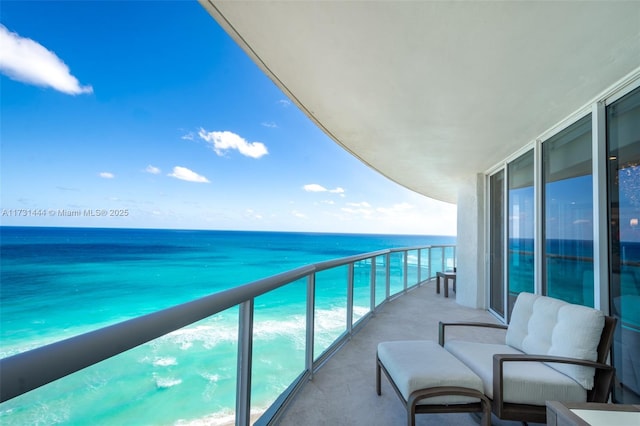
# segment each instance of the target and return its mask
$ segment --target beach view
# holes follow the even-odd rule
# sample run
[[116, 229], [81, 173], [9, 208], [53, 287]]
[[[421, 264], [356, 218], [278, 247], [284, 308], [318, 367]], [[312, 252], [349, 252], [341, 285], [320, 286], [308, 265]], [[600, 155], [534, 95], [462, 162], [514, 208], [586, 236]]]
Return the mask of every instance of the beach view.
[[[455, 244], [455, 206], [421, 196], [392, 182], [352, 156], [323, 133], [259, 69], [196, 1], [164, 2], [7, 2], [3, 2], [0, 26], [1, 129], [2, 149], [0, 179], [0, 358], [7, 357], [313, 263], [390, 248]], [[0, 423], [9, 425], [66, 424], [226, 424], [234, 421], [239, 308], [232, 308], [0, 405]], [[254, 386], [251, 411], [260, 415], [304, 368], [306, 282], [301, 280], [256, 299]], [[344, 332], [346, 309], [345, 267], [319, 275], [316, 302], [316, 356]], [[369, 311], [370, 261], [356, 265], [355, 320]], [[391, 257], [392, 293], [402, 289], [404, 256]], [[410, 276], [417, 276], [418, 263], [415, 252], [406, 258]], [[384, 277], [380, 275], [376, 302], [384, 300]], [[378, 273], [384, 274], [385, 258], [381, 256]], [[439, 251], [432, 260], [445, 262]]]

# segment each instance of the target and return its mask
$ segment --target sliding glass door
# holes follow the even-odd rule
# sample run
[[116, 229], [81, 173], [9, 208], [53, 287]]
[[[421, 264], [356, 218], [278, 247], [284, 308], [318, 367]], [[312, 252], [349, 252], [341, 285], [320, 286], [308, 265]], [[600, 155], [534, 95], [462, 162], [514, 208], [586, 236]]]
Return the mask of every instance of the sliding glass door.
[[[591, 109], [598, 114], [584, 116], [572, 124], [559, 130], [534, 148], [502, 167], [488, 177], [488, 195], [489, 305], [492, 312], [508, 322], [516, 298], [520, 292], [536, 292], [572, 303], [606, 310], [617, 319], [611, 358], [616, 371], [613, 401], [629, 404], [640, 404], [640, 88], [636, 82], [635, 89], [606, 105], [606, 114], [602, 114], [602, 104], [594, 104]], [[594, 235], [598, 235], [598, 251], [594, 252]], [[604, 216], [605, 196], [608, 209], [606, 221]], [[593, 128], [599, 130], [594, 140]], [[606, 174], [601, 171], [606, 160]], [[594, 151], [599, 153], [594, 163]]]
[[490, 308], [498, 315], [502, 318], [505, 318], [504, 281], [504, 249], [505, 245], [504, 230], [504, 171], [502, 170], [489, 177], [489, 195], [490, 199], [489, 214], [489, 224], [490, 228], [489, 239], [489, 251], [490, 263], [489, 267], [490, 283]]
[[534, 271], [535, 267], [534, 258], [534, 202], [535, 198], [534, 189], [534, 152], [532, 150], [508, 164], [508, 215], [509, 219], [508, 226], [508, 260], [507, 264], [508, 272], [508, 316], [509, 318], [519, 292], [534, 292]]
[[610, 266], [609, 270], [610, 302], [611, 315], [617, 318], [618, 322], [613, 344], [613, 364], [616, 369], [616, 381], [614, 391], [614, 401], [630, 404], [640, 404], [640, 398], [640, 88], [609, 106], [607, 110], [608, 172], [610, 233], [609, 252]]
[[543, 294], [577, 304], [594, 307], [593, 241], [593, 228], [592, 128], [590, 114], [554, 136], [542, 144], [543, 168], [544, 241], [543, 252]]

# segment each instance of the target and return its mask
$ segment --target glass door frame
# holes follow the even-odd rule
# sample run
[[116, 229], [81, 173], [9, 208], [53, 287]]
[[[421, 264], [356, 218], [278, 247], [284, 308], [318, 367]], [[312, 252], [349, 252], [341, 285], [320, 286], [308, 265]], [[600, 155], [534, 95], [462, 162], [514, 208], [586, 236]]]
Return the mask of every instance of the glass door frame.
[[[502, 163], [493, 168], [490, 172], [485, 173], [486, 179], [486, 208], [487, 216], [485, 222], [486, 236], [486, 249], [488, 266], [486, 270], [487, 290], [486, 301], [489, 312], [505, 323], [509, 323], [509, 287], [508, 283], [509, 271], [508, 259], [509, 249], [509, 191], [508, 187], [509, 177], [509, 164], [533, 150], [534, 160], [534, 287], [536, 294], [539, 294], [539, 264], [538, 248], [540, 231], [539, 220], [539, 193], [538, 188], [541, 174], [538, 170], [540, 166], [539, 142], [535, 141], [525, 146], [510, 156]], [[503, 238], [502, 245], [502, 287], [503, 291], [502, 304], [502, 314], [491, 307], [492, 275], [491, 247], [492, 229], [490, 216], [493, 201], [491, 190], [491, 179], [501, 172], [503, 173], [502, 194], [502, 214], [503, 220], [501, 225]]]
[[[507, 248], [507, 243], [506, 239], [508, 224], [507, 216], [508, 212], [506, 200], [507, 180], [507, 171], [506, 162], [499, 167], [493, 170], [492, 173], [486, 175], [487, 200], [485, 210], [487, 214], [485, 227], [487, 231], [486, 246], [487, 260], [488, 266], [486, 270], [487, 288], [487, 305], [489, 312], [506, 323], [507, 323], [507, 302], [508, 296], [507, 292], [506, 279], [508, 271], [505, 256]], [[492, 242], [493, 234], [493, 229], [491, 215], [493, 208], [494, 199], [492, 189], [492, 179], [496, 177], [500, 173], [502, 173], [502, 182], [501, 195], [502, 203], [501, 207], [503, 220], [500, 225], [502, 238], [501, 251], [502, 265], [502, 281], [501, 285], [502, 291], [502, 313], [495, 310], [492, 306], [493, 276]]]

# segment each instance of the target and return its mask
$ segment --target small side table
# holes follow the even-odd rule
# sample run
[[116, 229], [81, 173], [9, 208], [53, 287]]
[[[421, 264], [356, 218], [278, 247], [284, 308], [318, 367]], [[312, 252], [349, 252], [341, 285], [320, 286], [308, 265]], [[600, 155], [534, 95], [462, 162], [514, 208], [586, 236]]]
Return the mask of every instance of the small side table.
[[546, 401], [547, 421], [547, 426], [600, 426], [640, 424], [640, 405], [631, 405], [600, 403], [564, 403], [556, 401]]
[[453, 291], [456, 292], [456, 272], [436, 272], [436, 293], [440, 295], [440, 279], [443, 278], [444, 292], [444, 297], [448, 297], [448, 293], [449, 288], [448, 281], [450, 278], [453, 282]]

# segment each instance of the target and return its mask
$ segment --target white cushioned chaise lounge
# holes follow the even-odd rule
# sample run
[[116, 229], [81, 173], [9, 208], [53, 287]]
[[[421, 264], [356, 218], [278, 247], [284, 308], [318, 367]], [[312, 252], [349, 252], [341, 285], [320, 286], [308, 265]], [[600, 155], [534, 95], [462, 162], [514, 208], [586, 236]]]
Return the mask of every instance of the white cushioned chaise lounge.
[[503, 419], [546, 423], [546, 401], [581, 402], [607, 402], [613, 382], [614, 369], [606, 363], [612, 341], [616, 320], [595, 309], [572, 304], [553, 298], [527, 293], [520, 293], [514, 306], [509, 326], [499, 326], [507, 329], [504, 344], [491, 344], [451, 339], [445, 342], [445, 332], [448, 327], [457, 326], [496, 327], [495, 324], [473, 323], [440, 323], [438, 342], [482, 379], [485, 394], [491, 400], [493, 414]]
[[[377, 392], [380, 396], [380, 372], [383, 371], [406, 406], [408, 415], [408, 424], [413, 424], [415, 413], [428, 412], [483, 411], [483, 424], [489, 424], [487, 405], [499, 419], [546, 423], [546, 401], [579, 402], [607, 402], [614, 380], [614, 368], [607, 363], [616, 321], [599, 310], [529, 293], [520, 293], [514, 306], [509, 325], [465, 322], [439, 324], [439, 346], [430, 341], [410, 341], [382, 342], [378, 345], [377, 360]], [[494, 344], [452, 339], [445, 341], [445, 331], [451, 327], [485, 327], [506, 329], [505, 344]]]

